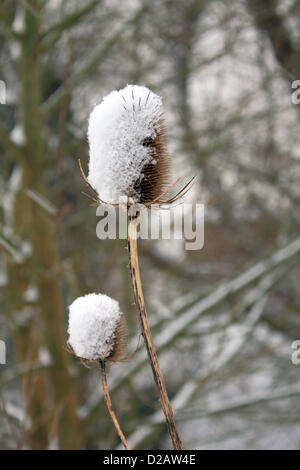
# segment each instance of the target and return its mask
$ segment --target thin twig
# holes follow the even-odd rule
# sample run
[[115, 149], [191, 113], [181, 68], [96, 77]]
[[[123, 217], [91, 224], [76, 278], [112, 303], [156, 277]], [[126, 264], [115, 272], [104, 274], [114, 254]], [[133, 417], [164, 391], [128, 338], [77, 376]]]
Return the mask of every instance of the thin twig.
[[142, 333], [146, 346], [148, 355], [152, 368], [153, 374], [161, 404], [166, 420], [168, 428], [172, 441], [174, 449], [182, 450], [183, 446], [176, 425], [172, 407], [169, 400], [166, 387], [152, 339], [150, 328], [148, 322], [147, 314], [143, 294], [138, 259], [137, 236], [137, 222], [136, 218], [129, 216], [128, 229], [128, 247], [130, 266], [131, 277], [132, 281], [135, 301], [139, 316]]
[[115, 204], [106, 202], [104, 201], [99, 197], [97, 192], [92, 186], [89, 182], [87, 177], [84, 172], [81, 162], [80, 158], [78, 159], [78, 163], [81, 173], [82, 177], [85, 183], [94, 195], [94, 197], [90, 196], [85, 193], [82, 194], [84, 194], [88, 197], [95, 201], [97, 204], [101, 204], [106, 205], [112, 207], [118, 207], [119, 204]]
[[103, 390], [106, 403], [109, 412], [117, 432], [126, 450], [130, 450], [130, 449], [127, 442], [123, 432], [122, 431], [116, 416], [113, 410], [107, 382], [106, 373], [106, 368], [105, 361], [100, 360], [99, 363], [100, 363], [102, 380]]

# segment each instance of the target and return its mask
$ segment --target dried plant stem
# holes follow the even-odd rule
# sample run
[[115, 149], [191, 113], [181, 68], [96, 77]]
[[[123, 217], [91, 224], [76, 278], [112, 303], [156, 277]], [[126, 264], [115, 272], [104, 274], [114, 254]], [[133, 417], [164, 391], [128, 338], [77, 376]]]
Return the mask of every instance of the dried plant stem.
[[135, 301], [138, 311], [141, 327], [142, 334], [146, 345], [147, 351], [161, 404], [166, 420], [168, 428], [172, 441], [174, 449], [181, 450], [183, 448], [182, 442], [179, 436], [175, 421], [172, 407], [169, 400], [165, 383], [154, 346], [148, 321], [146, 309], [143, 295], [138, 258], [137, 235], [137, 222], [136, 218], [129, 216], [128, 225], [128, 247], [130, 266], [131, 277], [132, 281]]
[[108, 387], [106, 375], [106, 366], [105, 361], [99, 361], [101, 369], [102, 382], [104, 395], [107, 407], [115, 427], [120, 438], [126, 450], [130, 450], [130, 449], [127, 442], [123, 432], [122, 431], [114, 411], [113, 410]]

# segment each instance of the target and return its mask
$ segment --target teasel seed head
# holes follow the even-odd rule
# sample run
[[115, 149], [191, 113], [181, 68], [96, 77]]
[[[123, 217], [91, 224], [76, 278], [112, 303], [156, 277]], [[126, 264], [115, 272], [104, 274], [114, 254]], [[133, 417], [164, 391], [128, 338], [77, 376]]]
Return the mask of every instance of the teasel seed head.
[[118, 302], [106, 295], [91, 293], [77, 298], [69, 307], [69, 319], [68, 330], [69, 336], [68, 343], [77, 357], [90, 361], [103, 361], [107, 360], [112, 361], [117, 361], [122, 358], [126, 351], [126, 329], [124, 316], [120, 310]]
[[111, 204], [116, 204], [121, 198], [130, 197], [133, 202], [148, 205], [156, 201], [168, 186], [170, 163], [166, 140], [166, 132], [162, 110], [162, 98], [143, 86], [127, 85], [124, 89], [113, 91], [104, 98], [101, 103], [96, 106], [89, 117], [88, 136], [90, 151], [88, 182], [98, 194], [99, 198]]

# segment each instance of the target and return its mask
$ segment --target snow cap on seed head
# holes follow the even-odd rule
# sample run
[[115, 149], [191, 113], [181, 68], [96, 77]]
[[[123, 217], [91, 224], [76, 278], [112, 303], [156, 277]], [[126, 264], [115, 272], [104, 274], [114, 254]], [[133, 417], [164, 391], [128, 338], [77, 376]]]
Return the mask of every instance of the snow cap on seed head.
[[143, 86], [127, 85], [124, 89], [113, 91], [103, 98], [102, 102], [96, 106], [90, 115], [88, 129], [88, 138], [90, 150], [88, 181], [103, 201], [110, 203], [118, 203], [120, 198], [130, 196], [134, 202], [143, 203], [150, 203], [162, 193], [166, 186], [169, 167], [169, 159], [166, 145], [165, 132], [162, 116], [162, 98]]
[[68, 343], [72, 348], [76, 356], [89, 360], [118, 359], [124, 353], [123, 320], [123, 315], [120, 311], [118, 302], [103, 294], [99, 294], [91, 293], [76, 299], [69, 307], [69, 319], [68, 330], [69, 336]]

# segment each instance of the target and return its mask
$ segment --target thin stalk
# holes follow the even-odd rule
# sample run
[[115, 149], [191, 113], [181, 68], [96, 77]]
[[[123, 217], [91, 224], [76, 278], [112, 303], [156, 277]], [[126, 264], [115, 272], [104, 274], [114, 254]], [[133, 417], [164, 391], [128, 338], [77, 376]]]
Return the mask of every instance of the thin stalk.
[[118, 434], [126, 450], [130, 450], [130, 447], [129, 447], [123, 432], [122, 431], [116, 416], [115, 412], [113, 411], [112, 404], [109, 392], [106, 375], [106, 368], [105, 361], [99, 361], [101, 369], [102, 382], [104, 395], [107, 407], [115, 427]]
[[140, 321], [142, 334], [146, 345], [148, 355], [151, 365], [154, 378], [162, 409], [164, 413], [170, 436], [171, 437], [174, 449], [181, 450], [184, 448], [178, 432], [175, 421], [172, 407], [169, 400], [165, 383], [162, 372], [160, 368], [157, 356], [153, 342], [149, 325], [147, 315], [144, 299], [140, 274], [138, 257], [137, 236], [137, 220], [135, 217], [129, 216], [128, 225], [128, 248], [130, 265], [130, 269], [133, 288], [135, 301], [137, 308]]

